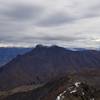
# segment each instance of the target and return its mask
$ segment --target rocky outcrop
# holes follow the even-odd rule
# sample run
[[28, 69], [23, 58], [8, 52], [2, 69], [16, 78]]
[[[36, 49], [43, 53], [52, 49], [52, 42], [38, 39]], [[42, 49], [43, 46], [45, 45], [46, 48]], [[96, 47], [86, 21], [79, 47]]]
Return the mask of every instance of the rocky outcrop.
[[61, 93], [57, 96], [56, 100], [97, 100], [95, 96], [96, 91], [97, 90], [85, 83], [79, 82], [75, 82], [72, 86], [68, 87], [65, 91]]

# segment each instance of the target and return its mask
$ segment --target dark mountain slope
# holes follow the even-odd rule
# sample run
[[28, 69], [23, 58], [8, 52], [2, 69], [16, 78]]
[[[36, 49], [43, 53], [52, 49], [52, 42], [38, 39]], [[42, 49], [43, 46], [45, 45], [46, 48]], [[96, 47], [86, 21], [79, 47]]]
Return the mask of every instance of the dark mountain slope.
[[[85, 91], [89, 88], [91, 90], [88, 90], [88, 94], [86, 94], [86, 96], [90, 95], [91, 91], [92, 92], [95, 99], [92, 100], [100, 100], [100, 87], [96, 87], [96, 83], [94, 80], [95, 84], [93, 84], [89, 83], [89, 82], [86, 78], [85, 76], [83, 76], [82, 77], [80, 73], [80, 76], [82, 79], [81, 81], [80, 80], [79, 78], [75, 78], [71, 76], [69, 75], [59, 78], [57, 78], [49, 82], [43, 86], [35, 90], [30, 91], [21, 93], [20, 92], [12, 95], [10, 95], [7, 97], [3, 99], [0, 99], [1, 100], [63, 100], [63, 99], [57, 99], [58, 96], [62, 96], [60, 94], [64, 92], [65, 91], [69, 90], [70, 88], [74, 86], [73, 84], [77, 82], [81, 82], [83, 83], [87, 85], [86, 86], [88, 85], [88, 87]], [[71, 95], [64, 95], [66, 99], [64, 99], [65, 100], [87, 100], [85, 99], [78, 99], [78, 96], [74, 96], [70, 94]], [[84, 90], [82, 89], [85, 88], [85, 87], [82, 88], [79, 88], [80, 91], [77, 93], [79, 96], [82, 91], [80, 90]], [[79, 74], [72, 74], [75, 76], [79, 76]], [[91, 75], [87, 76], [90, 78], [91, 78]], [[84, 79], [83, 81], [83, 77], [85, 78], [85, 81]], [[71, 88], [74, 89], [76, 88]], [[70, 90], [69, 92], [71, 93]], [[89, 100], [91, 99], [86, 99]], [[74, 78], [74, 80], [72, 79]], [[73, 89], [72, 91], [74, 91]]]
[[95, 68], [96, 69], [100, 69], [100, 51], [90, 50], [77, 51], [73, 51], [60, 47], [56, 46], [52, 46], [50, 47], [38, 45], [31, 51], [23, 55], [20, 55], [15, 58], [7, 64], [0, 69], [0, 89], [8, 89], [16, 87], [22, 85], [28, 84], [32, 84], [43, 83], [48, 81], [52, 79], [53, 78], [57, 77], [62, 76], [67, 73], [70, 72], [79, 72], [83, 69], [91, 69]]
[[[65, 77], [62, 77], [55, 80], [55, 79], [49, 82], [42, 87], [38, 88], [38, 89], [26, 92], [20, 93], [20, 92], [9, 96], [3, 99], [4, 100], [54, 100], [55, 97], [56, 99], [56, 97], [60, 92], [64, 90], [68, 83], [69, 79], [66, 75]], [[47, 97], [51, 96], [50, 99]], [[1, 97], [0, 100], [2, 100]]]

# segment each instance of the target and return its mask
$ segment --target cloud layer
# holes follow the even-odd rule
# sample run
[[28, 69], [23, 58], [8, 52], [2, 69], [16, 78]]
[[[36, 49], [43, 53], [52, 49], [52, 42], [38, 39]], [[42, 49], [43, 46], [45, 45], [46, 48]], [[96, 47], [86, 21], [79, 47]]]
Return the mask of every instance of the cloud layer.
[[100, 23], [100, 1], [98, 0], [49, 0], [27, 0], [29, 1], [21, 0], [0, 0], [0, 46], [26, 46], [33, 46], [33, 45], [38, 43], [49, 44], [55, 44], [68, 47], [80, 47], [95, 48], [99, 48], [100, 40], [100, 27], [99, 29]]

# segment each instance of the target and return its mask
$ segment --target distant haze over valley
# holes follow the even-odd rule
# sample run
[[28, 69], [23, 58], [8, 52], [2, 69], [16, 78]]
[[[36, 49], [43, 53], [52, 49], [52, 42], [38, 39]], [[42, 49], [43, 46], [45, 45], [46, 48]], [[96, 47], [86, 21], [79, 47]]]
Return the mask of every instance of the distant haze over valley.
[[3, 48], [5, 47], [0, 47], [0, 67], [6, 64], [18, 55], [21, 55], [27, 52], [28, 52], [33, 48], [23, 48], [19, 47], [21, 48], [11, 47], [7, 47]]

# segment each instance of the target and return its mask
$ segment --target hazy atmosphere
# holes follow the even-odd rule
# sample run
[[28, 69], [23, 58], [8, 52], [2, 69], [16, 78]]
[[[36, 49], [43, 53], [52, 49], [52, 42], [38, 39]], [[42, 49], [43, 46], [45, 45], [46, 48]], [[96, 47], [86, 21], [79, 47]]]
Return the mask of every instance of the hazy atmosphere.
[[99, 48], [100, 40], [100, 0], [88, 0], [88, 3], [87, 0], [25, 0], [0, 0], [0, 47], [4, 47], [8, 46], [13, 47], [11, 46], [22, 47], [30, 47], [35, 45], [33, 44], [40, 44], [40, 43], [49, 45], [51, 44], [55, 44], [67, 47], [80, 47], [95, 48]]

